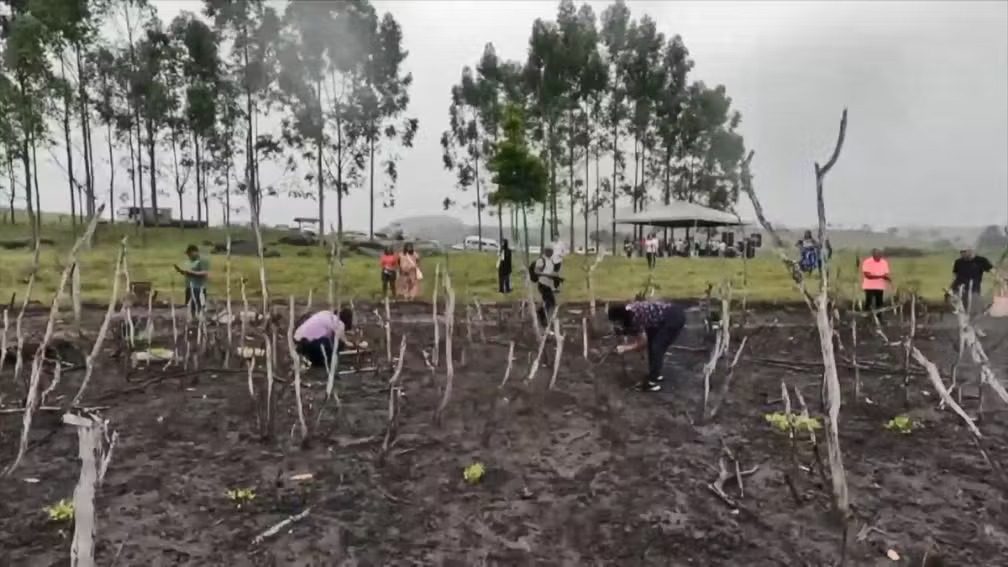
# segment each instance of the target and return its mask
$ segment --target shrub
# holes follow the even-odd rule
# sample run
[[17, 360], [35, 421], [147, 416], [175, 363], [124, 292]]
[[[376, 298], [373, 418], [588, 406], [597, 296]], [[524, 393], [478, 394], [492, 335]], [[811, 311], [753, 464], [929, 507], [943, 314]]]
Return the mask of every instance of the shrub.
[[777, 431], [781, 433], [787, 433], [792, 426], [796, 431], [801, 432], [809, 433], [823, 428], [821, 423], [817, 418], [791, 414], [790, 425], [786, 413], [780, 412], [774, 412], [764, 415], [764, 419]]

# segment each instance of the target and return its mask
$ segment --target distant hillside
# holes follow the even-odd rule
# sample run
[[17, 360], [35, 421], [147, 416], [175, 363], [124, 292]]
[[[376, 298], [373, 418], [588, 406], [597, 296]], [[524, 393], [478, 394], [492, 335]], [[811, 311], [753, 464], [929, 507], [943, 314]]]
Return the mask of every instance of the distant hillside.
[[[867, 250], [874, 247], [892, 247], [956, 249], [974, 245], [983, 227], [929, 227], [891, 227], [883, 231], [872, 230], [868, 227], [855, 228], [847, 227], [830, 227], [829, 232], [831, 244], [837, 249]], [[393, 234], [400, 230], [406, 237], [433, 240], [449, 245], [460, 242], [467, 236], [478, 234], [476, 226], [448, 215], [428, 215], [402, 218], [382, 229], [386, 234]], [[795, 227], [781, 227], [779, 232], [788, 244], [798, 241], [806, 229]], [[498, 235], [497, 219], [490, 217], [483, 226], [483, 237], [496, 239]], [[605, 214], [599, 221], [601, 239], [604, 245], [612, 239], [609, 232], [609, 215]], [[575, 222], [575, 247], [583, 246], [584, 234], [583, 221], [579, 220]], [[530, 238], [533, 244], [538, 244], [539, 222], [530, 218]], [[618, 240], [622, 241], [624, 234], [631, 234], [630, 228], [622, 226], [618, 228]], [[568, 240], [569, 230], [566, 225], [561, 225], [561, 239]], [[589, 231], [594, 231], [594, 217], [589, 222]], [[764, 232], [748, 226], [747, 232]], [[510, 227], [504, 226], [505, 238], [510, 232]], [[676, 236], [684, 234], [680, 229]], [[809, 226], [814, 233], [817, 228]]]

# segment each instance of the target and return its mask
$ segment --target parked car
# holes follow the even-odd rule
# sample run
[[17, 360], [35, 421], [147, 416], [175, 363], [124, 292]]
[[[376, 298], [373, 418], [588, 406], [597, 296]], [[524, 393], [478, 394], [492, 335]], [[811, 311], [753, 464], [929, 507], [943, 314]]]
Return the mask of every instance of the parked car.
[[482, 241], [482, 250], [486, 252], [497, 252], [499, 249], [499, 244], [496, 240], [487, 238], [481, 238], [477, 236], [467, 236], [462, 243], [462, 249], [467, 250], [479, 250], [481, 241]]

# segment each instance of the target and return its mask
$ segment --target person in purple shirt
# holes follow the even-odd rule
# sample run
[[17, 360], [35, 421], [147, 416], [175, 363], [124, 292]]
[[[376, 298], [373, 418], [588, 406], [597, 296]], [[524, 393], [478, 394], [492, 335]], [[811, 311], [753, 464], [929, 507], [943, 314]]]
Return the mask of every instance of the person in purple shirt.
[[623, 333], [634, 337], [630, 342], [617, 346], [616, 353], [621, 354], [642, 350], [646, 346], [648, 350], [649, 371], [641, 386], [642, 391], [653, 392], [661, 390], [662, 374], [664, 357], [669, 348], [678, 337], [685, 325], [686, 317], [683, 307], [669, 303], [656, 301], [637, 301], [623, 305], [611, 305], [608, 310], [608, 317], [611, 322], [618, 326]]
[[345, 308], [337, 312], [325, 310], [316, 312], [298, 325], [293, 336], [298, 353], [309, 361], [312, 367], [323, 368], [332, 361], [334, 348], [342, 352], [348, 345], [346, 341], [346, 331], [353, 328], [353, 316], [351, 310]]

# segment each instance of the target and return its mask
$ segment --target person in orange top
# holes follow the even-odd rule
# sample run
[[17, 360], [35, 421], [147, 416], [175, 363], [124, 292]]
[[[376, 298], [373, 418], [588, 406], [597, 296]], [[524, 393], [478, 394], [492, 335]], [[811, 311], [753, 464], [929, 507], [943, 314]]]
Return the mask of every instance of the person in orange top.
[[388, 296], [390, 292], [394, 293], [396, 281], [398, 262], [398, 258], [391, 247], [386, 247], [380, 258], [381, 278], [383, 296]]
[[862, 288], [865, 294], [865, 308], [869, 310], [880, 310], [883, 306], [884, 292], [891, 281], [889, 264], [879, 249], [873, 249], [871, 257], [866, 258], [862, 263], [861, 268], [863, 277]]

